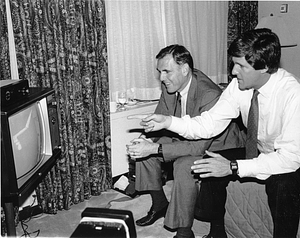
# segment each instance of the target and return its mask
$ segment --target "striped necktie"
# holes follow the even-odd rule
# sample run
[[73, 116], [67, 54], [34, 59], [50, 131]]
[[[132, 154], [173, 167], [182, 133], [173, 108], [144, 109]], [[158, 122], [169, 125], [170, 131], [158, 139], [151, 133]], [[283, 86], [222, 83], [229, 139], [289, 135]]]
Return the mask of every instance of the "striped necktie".
[[246, 159], [250, 159], [254, 158], [258, 156], [257, 143], [258, 122], [259, 113], [258, 104], [258, 99], [257, 97], [259, 93], [257, 90], [253, 90], [253, 95], [251, 100], [251, 104], [248, 116], [247, 130], [246, 147]]

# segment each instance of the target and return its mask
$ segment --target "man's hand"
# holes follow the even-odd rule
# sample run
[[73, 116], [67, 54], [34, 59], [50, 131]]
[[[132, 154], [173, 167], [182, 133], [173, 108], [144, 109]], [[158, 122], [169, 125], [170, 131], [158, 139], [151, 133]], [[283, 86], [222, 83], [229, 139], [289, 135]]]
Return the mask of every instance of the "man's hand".
[[134, 115], [128, 116], [128, 119], [142, 119], [140, 125], [142, 125], [145, 131], [146, 132], [157, 131], [169, 127], [171, 123], [171, 116], [166, 116], [158, 114], [154, 114], [146, 115], [140, 114], [138, 115]]
[[211, 157], [209, 158], [205, 158], [198, 160], [195, 161], [193, 166], [190, 168], [192, 169], [194, 173], [200, 173], [199, 177], [203, 178], [212, 177], [224, 177], [228, 175], [232, 174], [232, 172], [230, 168], [230, 161], [219, 154], [207, 151], [206, 150], [206, 154]]
[[139, 158], [143, 158], [148, 156], [152, 154], [156, 154], [159, 146], [157, 143], [153, 143], [151, 139], [147, 139], [143, 137], [139, 137], [141, 138], [137, 138], [131, 141], [132, 144], [130, 145], [126, 145], [127, 149], [127, 153], [130, 155], [131, 159], [135, 161], [135, 160]]

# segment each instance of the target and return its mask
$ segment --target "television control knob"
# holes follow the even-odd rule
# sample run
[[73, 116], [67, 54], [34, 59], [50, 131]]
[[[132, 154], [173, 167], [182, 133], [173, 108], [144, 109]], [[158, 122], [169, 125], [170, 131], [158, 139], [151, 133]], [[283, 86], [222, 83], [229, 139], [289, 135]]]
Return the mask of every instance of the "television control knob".
[[5, 97], [6, 101], [9, 101], [11, 98], [11, 92], [10, 91], [6, 91], [5, 93]]

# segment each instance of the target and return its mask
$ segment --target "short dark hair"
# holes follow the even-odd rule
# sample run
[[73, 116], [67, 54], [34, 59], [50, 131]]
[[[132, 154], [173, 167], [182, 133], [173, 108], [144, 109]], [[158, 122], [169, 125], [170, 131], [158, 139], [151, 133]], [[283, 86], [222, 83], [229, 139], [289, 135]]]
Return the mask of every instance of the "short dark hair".
[[156, 59], [161, 59], [166, 56], [166, 55], [171, 54], [174, 60], [178, 65], [182, 65], [186, 63], [188, 64], [191, 70], [193, 70], [194, 65], [193, 64], [193, 59], [190, 53], [184, 46], [176, 44], [174, 44], [166, 47], [160, 50], [160, 52], [156, 55]]
[[231, 44], [228, 50], [228, 55], [235, 57], [245, 57], [246, 61], [256, 70], [263, 69], [269, 67], [267, 72], [271, 74], [276, 72], [279, 68], [281, 55], [281, 48], [279, 39], [277, 35], [269, 29], [265, 28], [261, 28], [259, 29], [251, 30], [246, 32], [235, 39]]

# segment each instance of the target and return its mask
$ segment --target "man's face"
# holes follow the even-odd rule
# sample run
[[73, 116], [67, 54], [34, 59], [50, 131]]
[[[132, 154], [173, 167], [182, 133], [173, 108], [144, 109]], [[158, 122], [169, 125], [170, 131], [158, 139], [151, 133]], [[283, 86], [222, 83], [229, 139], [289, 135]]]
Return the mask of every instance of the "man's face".
[[159, 78], [165, 85], [167, 89], [168, 93], [175, 93], [176, 91], [180, 91], [185, 87], [188, 82], [188, 80], [185, 72], [186, 71], [182, 68], [187, 66], [185, 65], [179, 65], [176, 63], [171, 55], [167, 55], [163, 58], [158, 60], [157, 63], [157, 69], [159, 73]]
[[261, 70], [256, 70], [246, 61], [245, 57], [232, 57], [232, 58], [234, 65], [232, 72], [233, 75], [236, 75], [238, 81], [239, 89], [241, 90], [245, 90], [253, 88], [256, 89], [260, 88], [262, 85], [262, 81], [264, 80], [261, 80], [262, 75]]

